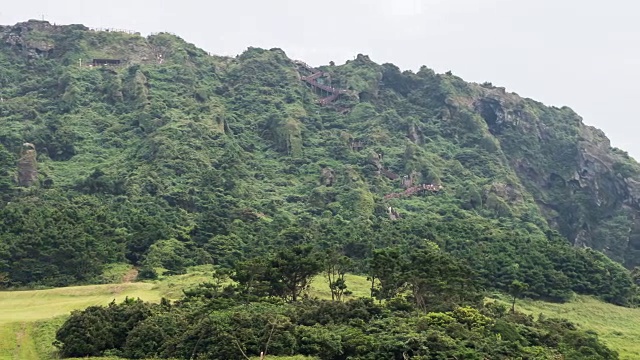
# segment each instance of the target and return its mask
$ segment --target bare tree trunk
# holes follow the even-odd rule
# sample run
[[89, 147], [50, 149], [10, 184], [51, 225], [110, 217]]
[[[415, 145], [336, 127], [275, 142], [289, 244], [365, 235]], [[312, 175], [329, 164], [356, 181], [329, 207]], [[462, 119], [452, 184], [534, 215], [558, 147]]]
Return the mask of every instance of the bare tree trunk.
[[278, 320], [274, 320], [274, 322], [270, 325], [272, 325], [267, 342], [265, 346], [265, 350], [262, 352], [261, 353], [260, 358], [261, 360], [265, 357], [269, 347], [276, 325], [276, 321]]
[[371, 282], [370, 295], [373, 299], [374, 295], [375, 279], [376, 278], [372, 275], [371, 278]]
[[243, 350], [240, 344], [237, 339], [234, 339], [234, 341], [237, 347], [240, 351], [244, 357], [245, 359], [250, 360], [249, 358]]
[[[344, 292], [344, 288], [339, 288], [341, 289], [337, 289], [336, 296], [338, 301], [341, 302], [343, 297]], [[344, 276], [345, 278], [345, 272], [341, 272], [338, 276], [341, 281], [341, 284], [344, 285], [345, 283]]]
[[335, 296], [334, 287], [335, 275], [332, 279], [332, 275], [333, 269], [330, 267], [327, 271], [327, 275], [330, 289], [332, 297], [332, 301], [335, 301]]

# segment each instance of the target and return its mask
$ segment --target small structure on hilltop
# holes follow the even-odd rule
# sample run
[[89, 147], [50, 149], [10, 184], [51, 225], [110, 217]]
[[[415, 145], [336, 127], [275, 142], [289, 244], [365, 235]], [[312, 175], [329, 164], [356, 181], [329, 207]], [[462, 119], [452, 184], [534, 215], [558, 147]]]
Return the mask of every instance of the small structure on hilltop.
[[117, 66], [121, 65], [123, 61], [120, 59], [93, 59], [92, 66]]
[[140, 33], [136, 31], [124, 29], [110, 28], [90, 28], [91, 31], [98, 32], [104, 32], [123, 33], [133, 35], [140, 35]]

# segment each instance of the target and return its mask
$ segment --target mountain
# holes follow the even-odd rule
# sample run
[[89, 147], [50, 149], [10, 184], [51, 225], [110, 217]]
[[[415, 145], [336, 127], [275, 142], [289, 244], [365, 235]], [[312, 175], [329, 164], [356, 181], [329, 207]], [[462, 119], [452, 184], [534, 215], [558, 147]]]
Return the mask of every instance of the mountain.
[[527, 284], [526, 296], [563, 301], [573, 292], [597, 295], [613, 303], [628, 304], [635, 295], [630, 273], [604, 255], [630, 268], [638, 264], [640, 166], [622, 150], [612, 148], [602, 131], [586, 126], [572, 109], [548, 107], [491, 85], [468, 83], [450, 73], [438, 74], [424, 66], [416, 74], [389, 64], [376, 64], [363, 54], [344, 64], [316, 68], [288, 58], [282, 50], [250, 48], [235, 58], [213, 56], [168, 32], [147, 36], [121, 31], [93, 30], [81, 25], [57, 26], [34, 20], [0, 28], [0, 187], [0, 283], [6, 286], [57, 285], [98, 281], [106, 263], [128, 262], [142, 268], [141, 274], [152, 276], [156, 266], [180, 273], [189, 265], [211, 263], [225, 267], [287, 246], [304, 243], [323, 248], [337, 246], [356, 263], [355, 271], [365, 273], [373, 250], [397, 246], [407, 253], [431, 243], [470, 264], [485, 288], [508, 290], [516, 280]]

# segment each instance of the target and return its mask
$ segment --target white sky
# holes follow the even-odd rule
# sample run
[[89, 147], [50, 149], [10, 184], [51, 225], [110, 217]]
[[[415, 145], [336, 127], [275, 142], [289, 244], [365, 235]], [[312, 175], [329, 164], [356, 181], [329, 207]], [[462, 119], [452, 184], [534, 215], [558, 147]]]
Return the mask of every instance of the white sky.
[[9, 25], [32, 18], [42, 18], [60, 24], [81, 23], [91, 27], [107, 27], [129, 29], [144, 33], [170, 31], [210, 52], [221, 55], [237, 55], [249, 46], [282, 48], [291, 57], [316, 65], [325, 64], [332, 60], [339, 64], [359, 53], [367, 54], [378, 63], [391, 62], [403, 69], [417, 70], [421, 64], [440, 72], [450, 71], [468, 81], [488, 82], [550, 105], [571, 107], [583, 116], [585, 123], [604, 129], [614, 145], [625, 150], [640, 160], [640, 143], [634, 139], [640, 128], [634, 103], [640, 100], [640, 2], [629, 0], [596, 1], [592, 0], [329, 0], [322, 1], [260, 0], [208, 1], [204, 0], [117, 0], [99, 1], [65, 0], [0, 0], [0, 24]]

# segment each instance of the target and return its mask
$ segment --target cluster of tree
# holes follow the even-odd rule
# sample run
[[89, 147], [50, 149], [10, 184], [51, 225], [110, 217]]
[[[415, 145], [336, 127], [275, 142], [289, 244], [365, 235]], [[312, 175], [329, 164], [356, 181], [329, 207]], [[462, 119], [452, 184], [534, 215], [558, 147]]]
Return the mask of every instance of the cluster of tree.
[[[476, 288], [473, 270], [461, 260], [441, 251], [434, 243], [428, 248], [415, 251], [409, 255], [402, 255], [399, 248], [388, 248], [376, 250], [368, 266], [369, 279], [371, 283], [371, 297], [381, 300], [391, 300], [401, 295], [405, 296], [419, 309], [424, 311], [476, 303], [481, 299], [480, 292]], [[308, 288], [312, 279], [319, 274], [323, 275], [331, 292], [333, 301], [341, 301], [350, 291], [344, 276], [353, 268], [353, 262], [336, 249], [321, 253], [306, 244], [282, 248], [271, 255], [237, 263], [232, 271], [231, 279], [238, 284], [236, 290], [245, 296], [258, 298], [273, 297], [290, 302], [298, 301]]]
[[461, 304], [479, 300], [479, 294], [475, 287], [477, 283], [473, 277], [473, 270], [467, 265], [448, 254], [441, 252], [436, 248], [417, 250], [407, 254], [403, 254], [396, 248], [389, 248], [374, 251], [371, 261], [370, 270], [371, 294], [379, 299], [391, 300], [405, 291], [409, 291], [416, 307], [423, 310], [434, 309], [434, 304], [440, 304], [444, 306], [450, 306], [450, 304]]
[[[446, 216], [446, 220], [431, 224], [420, 218], [409, 217], [396, 222], [386, 220], [374, 225], [351, 223], [336, 219], [309, 219], [298, 225], [289, 219], [280, 218], [269, 222], [242, 219], [243, 213], [230, 226], [219, 220], [215, 226], [229, 226], [226, 234], [208, 235], [206, 229], [196, 224], [191, 227], [181, 225], [193, 221], [193, 217], [183, 212], [176, 213], [161, 201], [122, 203], [105, 201], [85, 195], [68, 200], [48, 191], [48, 196], [32, 203], [16, 202], [1, 209], [0, 234], [0, 272], [4, 274], [2, 286], [31, 284], [54, 285], [97, 281], [106, 263], [129, 261], [142, 267], [141, 278], [153, 278], [158, 266], [176, 274], [184, 272], [188, 266], [210, 263], [229, 269], [240, 269], [236, 274], [239, 282], [244, 273], [252, 278], [252, 289], [264, 289], [257, 295], [274, 295], [287, 290], [285, 285], [267, 282], [258, 275], [271, 263], [285, 262], [302, 255], [287, 252], [282, 249], [295, 249], [294, 245], [306, 244], [309, 248], [297, 250], [307, 252], [312, 247], [334, 254], [335, 262], [332, 279], [339, 298], [345, 271], [367, 275], [384, 285], [373, 294], [384, 299], [411, 285], [412, 264], [422, 262], [453, 262], [448, 273], [474, 274], [473, 278], [450, 279], [449, 285], [461, 288], [495, 289], [510, 293], [514, 280], [527, 285], [521, 296], [557, 301], [567, 301], [573, 292], [598, 296], [607, 301], [623, 305], [635, 304], [636, 289], [629, 272], [597, 251], [573, 248], [560, 237], [552, 233], [535, 236], [478, 218]], [[212, 212], [203, 211], [201, 220], [221, 217]], [[415, 289], [436, 287], [440, 284], [414, 284]], [[263, 255], [277, 252], [278, 257], [272, 258]], [[311, 263], [307, 266], [313, 271], [318, 264]], [[288, 295], [298, 299], [299, 292]], [[488, 227], [493, 234], [482, 233]], [[433, 253], [433, 246], [442, 250]], [[238, 268], [243, 263], [246, 269]]]
[[[447, 358], [470, 359], [504, 359], [521, 358], [581, 360], [586, 358], [601, 360], [618, 359], [617, 354], [604, 346], [595, 335], [576, 329], [575, 325], [562, 320], [540, 318], [537, 322], [530, 316], [506, 313], [504, 307], [489, 306], [479, 310], [471, 307], [462, 307], [446, 312], [416, 313], [408, 306], [399, 304], [375, 305], [371, 301], [362, 300], [343, 303], [329, 303], [325, 301], [308, 301], [298, 304], [273, 304], [266, 301], [239, 306], [216, 306], [205, 314], [180, 306], [162, 307], [134, 302], [102, 308], [96, 307], [75, 313], [57, 334], [61, 355], [65, 357], [111, 354], [134, 359], [155, 358], [191, 359], [196, 358], [222, 359], [245, 358], [262, 354], [289, 356], [294, 355], [306, 355], [328, 360], [355, 359], [438, 359]], [[143, 317], [125, 322], [120, 317], [124, 313]], [[128, 329], [126, 336], [121, 338], [122, 331]], [[105, 313], [96, 317], [96, 312]]]
[[[540, 318], [536, 321], [530, 316], [508, 310], [506, 306], [498, 303], [484, 304], [473, 288], [462, 289], [464, 274], [460, 273], [465, 268], [435, 249], [422, 252], [399, 265], [397, 252], [391, 249], [379, 252], [374, 273], [379, 276], [375, 292], [380, 298], [384, 293], [387, 301], [376, 304], [372, 297], [345, 301], [323, 301], [300, 296], [300, 290], [306, 287], [312, 274], [324, 271], [330, 274], [337, 267], [336, 257], [327, 256], [324, 267], [306, 247], [297, 247], [269, 257], [254, 267], [247, 263], [239, 264], [234, 277], [239, 283], [222, 288], [221, 282], [203, 284], [186, 292], [182, 299], [172, 304], [164, 299], [159, 305], [129, 299], [120, 304], [113, 303], [106, 307], [94, 306], [82, 311], [75, 311], [56, 333], [56, 344], [62, 357], [114, 355], [130, 358], [223, 359], [247, 358], [261, 354], [286, 356], [305, 355], [328, 360], [361, 359], [502, 359], [525, 358], [548, 359], [617, 359], [618, 355], [602, 344], [594, 334], [578, 330], [575, 325], [563, 320]], [[336, 281], [329, 281], [331, 291], [336, 291]], [[404, 282], [407, 287], [400, 289], [396, 284]], [[380, 273], [387, 270], [395, 274]]]

